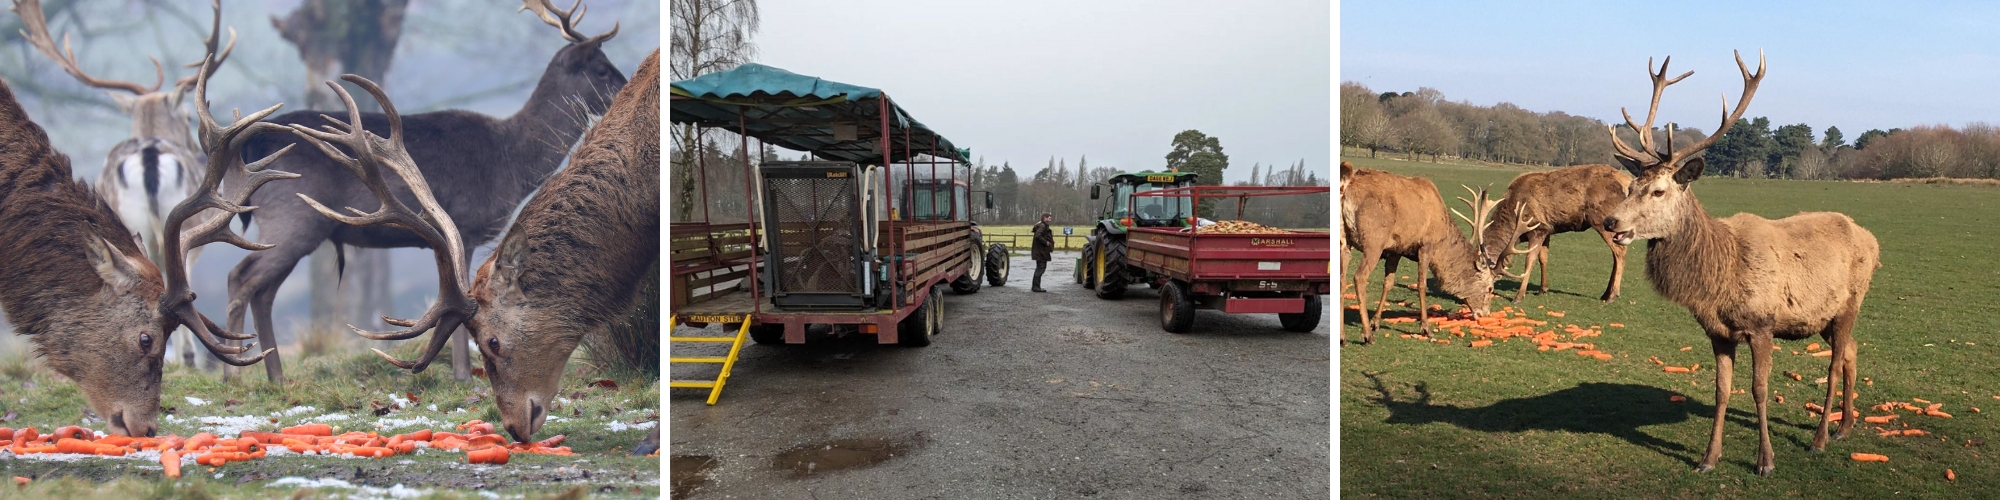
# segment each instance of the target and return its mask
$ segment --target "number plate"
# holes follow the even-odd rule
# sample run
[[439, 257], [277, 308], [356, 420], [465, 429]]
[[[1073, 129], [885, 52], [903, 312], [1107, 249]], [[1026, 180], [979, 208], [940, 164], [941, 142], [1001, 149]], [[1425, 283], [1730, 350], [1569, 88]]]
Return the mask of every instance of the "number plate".
[[1148, 175], [1146, 178], [1146, 182], [1153, 183], [1171, 183], [1176, 181], [1175, 175]]
[[1260, 271], [1276, 271], [1281, 270], [1281, 262], [1257, 262], [1257, 269]]
[[686, 321], [700, 323], [714, 323], [718, 324], [741, 323], [744, 319], [739, 315], [690, 315], [686, 317]]

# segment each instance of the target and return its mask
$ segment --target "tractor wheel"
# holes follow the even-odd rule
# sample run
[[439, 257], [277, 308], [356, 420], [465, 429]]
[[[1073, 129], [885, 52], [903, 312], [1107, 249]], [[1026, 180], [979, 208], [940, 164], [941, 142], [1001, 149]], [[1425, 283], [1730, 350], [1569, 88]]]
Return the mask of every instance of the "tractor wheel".
[[1122, 239], [1105, 237], [1099, 240], [1092, 264], [1096, 294], [1100, 299], [1113, 300], [1121, 298], [1128, 284], [1129, 277], [1126, 273], [1126, 245]]
[[940, 301], [938, 292], [933, 288], [927, 295], [923, 304], [919, 305], [903, 320], [898, 324], [898, 343], [903, 346], [916, 347], [923, 347], [931, 344], [931, 338], [936, 332], [937, 325], [933, 313]]
[[1192, 299], [1185, 285], [1178, 281], [1170, 281], [1164, 286], [1160, 295], [1161, 299], [1161, 324], [1163, 329], [1172, 333], [1185, 333], [1190, 331], [1195, 319], [1196, 310]]
[[1003, 286], [1007, 281], [1010, 269], [1009, 254], [1007, 247], [1000, 243], [993, 243], [987, 247], [984, 263], [985, 268], [984, 273], [989, 286]]
[[785, 343], [784, 338], [784, 325], [773, 323], [761, 323], [751, 325], [749, 332], [749, 336], [755, 343], [763, 345], [781, 345]]
[[1311, 332], [1317, 327], [1322, 315], [1323, 307], [1319, 295], [1306, 295], [1304, 310], [1299, 313], [1279, 313], [1279, 319], [1285, 330], [1296, 332]]
[[1087, 242], [1081, 249], [1081, 251], [1073, 270], [1073, 276], [1075, 283], [1080, 285], [1084, 288], [1089, 289], [1093, 287], [1094, 283], [1091, 269], [1089, 263], [1094, 260], [1095, 242]]
[[960, 294], [970, 294], [977, 293], [981, 287], [985, 265], [981, 254], [976, 245], [969, 251], [970, 267], [965, 274], [954, 280], [949, 284], [953, 291]]

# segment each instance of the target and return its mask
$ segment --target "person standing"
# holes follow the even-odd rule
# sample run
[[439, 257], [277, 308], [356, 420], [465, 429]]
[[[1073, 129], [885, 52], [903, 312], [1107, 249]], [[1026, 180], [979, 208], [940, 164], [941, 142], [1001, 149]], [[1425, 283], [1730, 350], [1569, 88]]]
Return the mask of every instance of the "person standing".
[[1049, 226], [1052, 220], [1052, 214], [1045, 212], [1041, 214], [1040, 221], [1032, 228], [1033, 240], [1031, 251], [1031, 255], [1036, 264], [1031, 291], [1036, 292], [1047, 292], [1041, 286], [1041, 280], [1054, 247], [1054, 240], [1052, 232]]

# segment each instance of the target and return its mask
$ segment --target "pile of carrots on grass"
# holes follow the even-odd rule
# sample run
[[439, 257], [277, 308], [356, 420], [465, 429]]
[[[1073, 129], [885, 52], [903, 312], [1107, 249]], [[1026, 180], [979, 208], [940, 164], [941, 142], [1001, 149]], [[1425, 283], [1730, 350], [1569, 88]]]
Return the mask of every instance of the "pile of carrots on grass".
[[[1462, 308], [1456, 312], [1445, 314], [1441, 305], [1429, 306], [1437, 315], [1426, 319], [1433, 328], [1457, 337], [1471, 338], [1470, 347], [1484, 347], [1518, 338], [1534, 343], [1539, 351], [1561, 351], [1575, 349], [1576, 355], [1602, 360], [1612, 359], [1613, 355], [1597, 350], [1595, 344], [1574, 341], [1603, 335], [1604, 325], [1559, 324], [1553, 325], [1548, 321], [1531, 319], [1526, 310], [1507, 306], [1486, 315], [1478, 315]], [[1407, 317], [1382, 318], [1382, 324], [1408, 324], [1417, 322], [1417, 318]], [[1545, 311], [1545, 315], [1552, 318], [1562, 318], [1567, 314], [1560, 311]], [[1449, 339], [1431, 338], [1431, 342], [1448, 345], [1452, 343]], [[1421, 335], [1401, 334], [1402, 338], [1425, 338]], [[1624, 328], [1622, 323], [1609, 323], [1610, 328]], [[1398, 306], [1407, 306], [1406, 302], [1398, 302]]]
[[569, 447], [560, 445], [567, 437], [559, 435], [537, 442], [508, 443], [505, 437], [495, 433], [493, 424], [476, 419], [456, 427], [461, 433], [426, 430], [385, 437], [375, 432], [350, 431], [336, 436], [329, 424], [307, 424], [284, 428], [279, 432], [243, 431], [238, 438], [224, 438], [205, 432], [187, 438], [171, 435], [160, 437], [97, 436], [95, 431], [77, 426], [66, 426], [44, 436], [34, 427], [15, 429], [0, 427], [0, 447], [18, 456], [41, 453], [52, 453], [120, 456], [144, 450], [158, 450], [167, 476], [179, 477], [182, 456], [192, 454], [196, 464], [213, 466], [265, 458], [267, 446], [279, 446], [296, 453], [380, 458], [415, 453], [419, 447], [466, 452], [468, 463], [506, 464], [511, 453], [521, 453], [575, 456]]

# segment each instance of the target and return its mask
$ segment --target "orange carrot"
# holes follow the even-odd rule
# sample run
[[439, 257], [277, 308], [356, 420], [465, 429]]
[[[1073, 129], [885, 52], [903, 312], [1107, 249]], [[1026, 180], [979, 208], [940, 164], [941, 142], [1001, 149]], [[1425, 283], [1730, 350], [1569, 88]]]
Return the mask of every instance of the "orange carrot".
[[1673, 366], [1665, 366], [1663, 371], [1670, 373], [1691, 373], [1691, 370], [1685, 367]]
[[1625, 328], [1625, 325], [1621, 323], [1617, 323], [1613, 322], [1615, 323], [1609, 323], [1609, 326], [1615, 328]]
[[1566, 313], [1557, 311], [1549, 311], [1545, 314], [1552, 317], [1561, 318], [1566, 316]]
[[1600, 353], [1593, 356], [1595, 359], [1602, 360], [1609, 360], [1613, 358], [1612, 354], [1604, 353]]
[[1821, 347], [1819, 343], [1815, 342], [1809, 344], [1806, 348], [1807, 352], [1817, 351]]
[[199, 433], [188, 439], [184, 447], [184, 451], [197, 451], [215, 445], [218, 436], [210, 433], [204, 432]]
[[1825, 351], [1814, 352], [1809, 356], [1813, 357], [1831, 357], [1834, 351], [1829, 350]]
[[14, 476], [14, 481], [17, 485], [17, 487], [25, 486], [31, 482], [31, 478], [20, 476]]
[[1951, 414], [1945, 412], [1933, 410], [1928, 410], [1924, 412], [1925, 415], [1943, 418], [1953, 418]]
[[113, 435], [108, 435], [101, 439], [97, 440], [97, 442], [114, 446], [126, 446], [132, 444], [136, 439], [127, 436]]
[[317, 436], [330, 436], [332, 432], [331, 426], [327, 424], [306, 424], [297, 426], [282, 428], [281, 432], [287, 434], [301, 434]]
[[14, 435], [15, 433], [14, 429], [5, 427], [0, 427], [0, 440], [10, 440], [14, 439]]
[[1686, 396], [1678, 395], [1673, 395], [1668, 399], [1672, 402], [1683, 402], [1687, 400]]
[[416, 447], [415, 441], [403, 441], [389, 446], [398, 454], [411, 454], [415, 453]]
[[497, 445], [505, 443], [505, 437], [492, 434], [483, 434], [472, 438], [468, 440], [468, 444], [475, 445], [490, 444]]
[[1889, 458], [1886, 456], [1877, 454], [1861, 453], [1856, 452], [1850, 455], [1851, 459], [1855, 461], [1866, 462], [1888, 462]]
[[367, 457], [380, 458], [392, 456], [396, 454], [396, 450], [380, 447], [355, 447], [341, 452], [344, 454], [349, 454]]
[[1692, 348], [1692, 346], [1685, 346], [1681, 348], [1680, 347], [1679, 351], [1686, 352], [1686, 351], [1690, 351]]
[[75, 439], [79, 439], [87, 441], [94, 439], [94, 434], [90, 431], [77, 426], [65, 426], [57, 429], [54, 433], [50, 434], [50, 439], [62, 439], [66, 438]]
[[181, 474], [180, 468], [181, 464], [179, 451], [169, 449], [162, 452], [160, 457], [160, 461], [164, 469], [165, 475], [170, 478], [179, 478]]
[[1948, 481], [1956, 481], [1956, 475], [1953, 470], [1948, 468], [1945, 476]]
[[30, 426], [22, 429], [16, 432], [16, 439], [18, 443], [24, 443], [38, 440], [39, 435], [35, 427]]
[[494, 447], [486, 448], [467, 452], [468, 463], [475, 464], [486, 463], [502, 465], [508, 463], [510, 454], [505, 447], [494, 446]]
[[1911, 398], [1912, 402], [1920, 404], [1932, 404], [1932, 402], [1921, 398]]
[[1470, 343], [1470, 347], [1484, 347], [1492, 345], [1493, 342], [1490, 340], [1483, 340], [1476, 340]]
[[407, 441], [430, 441], [433, 436], [433, 431], [429, 429], [425, 429], [419, 431], [395, 436]]
[[1897, 415], [1880, 416], [1873, 416], [1865, 417], [1864, 419], [1867, 423], [1876, 424], [1887, 424], [1894, 419], [1897, 418]]

